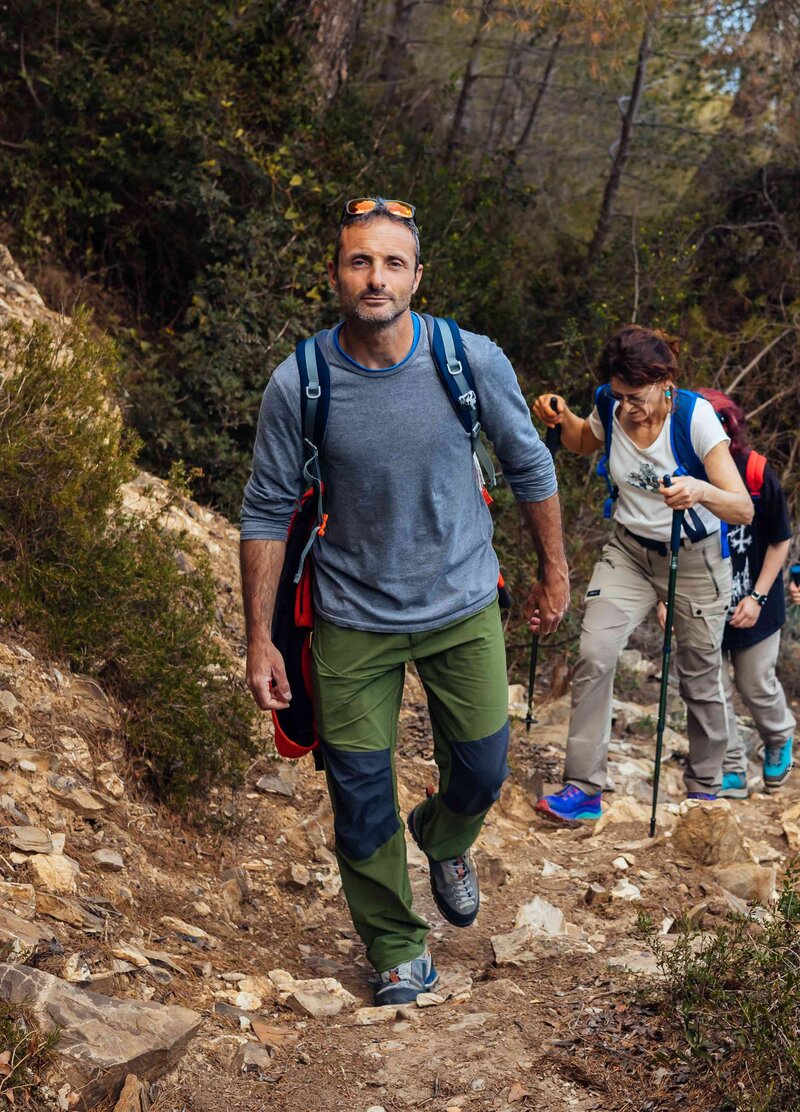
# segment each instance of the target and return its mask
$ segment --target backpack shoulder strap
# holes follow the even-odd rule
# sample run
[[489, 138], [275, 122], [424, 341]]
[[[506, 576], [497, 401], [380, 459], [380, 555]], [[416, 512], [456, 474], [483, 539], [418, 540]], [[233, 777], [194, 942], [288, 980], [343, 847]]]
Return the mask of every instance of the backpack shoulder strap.
[[704, 479], [706, 475], [702, 460], [698, 456], [694, 448], [691, 437], [691, 428], [692, 418], [699, 395], [689, 390], [677, 389], [674, 393], [674, 401], [670, 425], [671, 448], [678, 467], [678, 473]]
[[433, 317], [426, 314], [425, 321], [428, 328], [434, 362], [442, 383], [461, 424], [470, 437], [473, 452], [482, 470], [487, 488], [492, 489], [496, 484], [496, 474], [488, 453], [480, 437], [481, 428], [478, 410], [478, 399], [473, 378], [458, 325], [453, 319]]
[[[672, 452], [677, 464], [676, 476], [688, 475], [705, 480], [706, 472], [702, 461], [695, 451], [691, 437], [691, 424], [695, 408], [700, 395], [686, 389], [675, 389], [670, 426], [670, 436]], [[707, 535], [708, 530], [694, 507], [686, 511], [684, 518], [684, 531], [691, 541], [697, 541]], [[722, 534], [723, 549], [726, 542], [726, 535]]]
[[614, 400], [611, 394], [610, 386], [606, 384], [598, 387], [594, 395], [594, 402], [604, 430], [605, 438], [605, 453], [607, 457], [610, 453], [613, 423]]
[[748, 456], [746, 466], [745, 481], [748, 491], [752, 498], [760, 497], [763, 486], [765, 469], [767, 464], [767, 458], [755, 451], [751, 450]]
[[595, 389], [594, 400], [604, 431], [604, 437], [605, 443], [604, 450], [596, 466], [596, 474], [606, 482], [607, 494], [603, 507], [604, 518], [611, 519], [614, 505], [619, 493], [618, 487], [612, 482], [610, 472], [610, 455], [612, 439], [614, 403], [609, 384], [604, 384]]
[[306, 465], [312, 456], [317, 459], [325, 436], [330, 402], [330, 371], [323, 353], [324, 331], [312, 337], [301, 341], [297, 344], [295, 351], [300, 379], [301, 427]]
[[320, 462], [320, 450], [324, 440], [330, 403], [330, 370], [323, 354], [324, 331], [315, 336], [299, 342], [295, 350], [300, 380], [300, 393], [301, 427], [304, 460], [303, 477], [316, 496], [317, 508], [317, 521], [301, 554], [294, 580], [295, 585], [300, 582], [306, 559], [317, 536], [324, 536], [328, 515], [324, 512], [323, 489]]

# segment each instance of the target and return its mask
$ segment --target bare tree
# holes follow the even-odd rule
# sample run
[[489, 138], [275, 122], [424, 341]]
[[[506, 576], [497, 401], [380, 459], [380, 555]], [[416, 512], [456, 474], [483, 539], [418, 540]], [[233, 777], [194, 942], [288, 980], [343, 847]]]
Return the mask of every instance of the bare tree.
[[467, 61], [461, 82], [460, 92], [455, 108], [447, 141], [447, 152], [451, 156], [463, 133], [467, 111], [475, 83], [483, 39], [496, 0], [481, 0], [478, 17], [470, 44]]
[[652, 13], [646, 20], [640, 42], [632, 86], [622, 116], [619, 137], [615, 145], [611, 168], [605, 186], [599, 214], [588, 253], [588, 264], [593, 265], [602, 250], [608, 235], [613, 207], [622, 179], [623, 171], [629, 154], [643, 91], [646, 67], [651, 51], [652, 32], [656, 17]]
[[408, 42], [413, 11], [419, 0], [393, 0], [391, 17], [388, 22], [388, 31], [386, 35], [379, 73], [380, 80], [384, 87], [383, 96], [386, 101], [398, 98], [397, 86], [413, 64]]
[[563, 37], [563, 27], [557, 33], [549, 49], [544, 71], [537, 90], [530, 107], [523, 129], [509, 154], [509, 165], [518, 163], [530, 139], [543, 100], [549, 85], [559, 47]]
[[307, 17], [317, 28], [315, 44], [313, 51], [313, 71], [320, 88], [322, 106], [332, 101], [347, 77], [350, 57], [359, 23], [366, 0], [310, 0]]

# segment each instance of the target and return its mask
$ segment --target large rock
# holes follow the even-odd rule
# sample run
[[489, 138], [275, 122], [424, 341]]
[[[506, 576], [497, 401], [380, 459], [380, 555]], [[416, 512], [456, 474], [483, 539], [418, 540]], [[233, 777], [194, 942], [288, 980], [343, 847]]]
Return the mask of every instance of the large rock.
[[533, 926], [523, 926], [508, 933], [492, 936], [491, 940], [496, 964], [519, 964], [542, 961], [560, 953], [578, 952], [595, 953], [594, 949], [588, 943], [566, 935], [558, 936], [549, 935]]
[[728, 892], [745, 901], [766, 906], [770, 904], [775, 890], [777, 870], [775, 866], [763, 866], [747, 862], [742, 862], [715, 868], [714, 873], [715, 880]]
[[77, 867], [67, 856], [56, 854], [35, 854], [28, 859], [28, 868], [33, 886], [46, 892], [62, 895], [69, 895], [77, 892], [77, 886], [76, 877]]
[[781, 814], [781, 823], [788, 842], [790, 850], [795, 852], [800, 851], [800, 802], [793, 805]]
[[56, 1050], [61, 1067], [72, 1087], [81, 1093], [81, 1108], [90, 1109], [118, 1095], [127, 1076], [132, 1073], [141, 1079], [151, 1080], [162, 1075], [178, 1061], [201, 1021], [200, 1015], [186, 1008], [125, 999], [114, 999], [76, 988], [44, 971], [0, 963], [0, 998], [12, 1003], [26, 1002], [26, 1007], [43, 1028], [61, 1030]]
[[672, 838], [672, 843], [676, 851], [705, 865], [724, 865], [753, 860], [745, 847], [741, 829], [726, 799], [711, 801], [690, 801], [684, 805]]
[[592, 836], [597, 836], [610, 826], [630, 822], [635, 822], [646, 826], [649, 822], [650, 812], [645, 804], [627, 796], [623, 796], [614, 800], [610, 806], [604, 811], [599, 820], [592, 825]]

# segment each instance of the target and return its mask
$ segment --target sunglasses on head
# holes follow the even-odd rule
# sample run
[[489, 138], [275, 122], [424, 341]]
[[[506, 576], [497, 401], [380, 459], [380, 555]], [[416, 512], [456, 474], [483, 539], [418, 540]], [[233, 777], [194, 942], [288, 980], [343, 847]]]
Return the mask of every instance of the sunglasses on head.
[[341, 219], [343, 220], [348, 216], [358, 216], [367, 214], [379, 209], [402, 219], [413, 220], [415, 215], [415, 206], [407, 202], [394, 199], [386, 199], [379, 197], [361, 197], [348, 200], [344, 206]]

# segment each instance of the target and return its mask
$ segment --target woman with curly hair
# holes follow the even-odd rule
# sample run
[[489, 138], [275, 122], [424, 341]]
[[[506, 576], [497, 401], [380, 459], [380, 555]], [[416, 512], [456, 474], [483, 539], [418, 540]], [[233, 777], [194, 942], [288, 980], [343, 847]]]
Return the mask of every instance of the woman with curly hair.
[[596, 373], [601, 385], [595, 395], [595, 408], [587, 419], [574, 414], [560, 395], [542, 394], [533, 405], [534, 414], [548, 426], [561, 425], [563, 446], [584, 456], [606, 448], [603, 468], [609, 487], [608, 511], [613, 513], [612, 533], [595, 567], [587, 592], [578, 660], [574, 677], [563, 790], [538, 800], [536, 811], [554, 820], [571, 821], [600, 817], [611, 725], [613, 684], [619, 655], [632, 632], [667, 592], [669, 547], [673, 511], [684, 511], [684, 522], [678, 570], [674, 623], [678, 641], [676, 658], [681, 694], [687, 706], [690, 751], [685, 781], [689, 798], [715, 798], [721, 787], [723, 761], [728, 741], [728, 719], [720, 675], [721, 642], [731, 589], [730, 561], [721, 549], [720, 523], [749, 524], [754, 507], [729, 451], [729, 438], [708, 401], [678, 387], [678, 343], [660, 332], [632, 324], [618, 331], [604, 346]]

